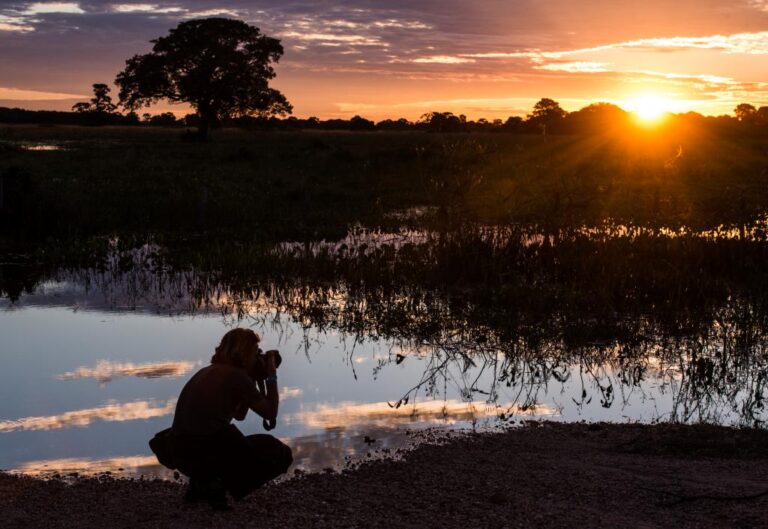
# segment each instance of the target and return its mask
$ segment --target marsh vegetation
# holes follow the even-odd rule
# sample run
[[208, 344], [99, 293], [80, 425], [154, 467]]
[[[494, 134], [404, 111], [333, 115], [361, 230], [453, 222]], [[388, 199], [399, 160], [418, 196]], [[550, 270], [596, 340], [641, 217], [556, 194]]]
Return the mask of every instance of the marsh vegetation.
[[[0, 293], [14, 301], [49, 280], [67, 280], [101, 292], [111, 303], [173, 313], [217, 311], [236, 322], [285, 314], [307, 329], [331, 329], [356, 339], [385, 339], [401, 345], [397, 353], [380, 360], [376, 371], [409, 361], [409, 354], [424, 360], [424, 371], [407, 393], [390, 395], [393, 407], [426, 397], [445, 397], [445, 384], [458, 384], [465, 401], [498, 402], [499, 387], [512, 388], [514, 401], [496, 412], [504, 420], [521, 410], [534, 409], [553, 384], [568, 389], [562, 398], [578, 406], [599, 401], [604, 408], [621, 407], [651, 379], [672, 395], [671, 407], [656, 412], [655, 420], [697, 421], [764, 426], [768, 363], [768, 293], [765, 212], [768, 142], [758, 139], [737, 142], [681, 130], [667, 135], [562, 137], [401, 133], [254, 133], [223, 131], [209, 144], [184, 144], [174, 132], [121, 129], [3, 128], [0, 168], [5, 184], [3, 228], [6, 256], [0, 268]], [[29, 151], [18, 146], [25, 142], [67, 146], [67, 150]]]

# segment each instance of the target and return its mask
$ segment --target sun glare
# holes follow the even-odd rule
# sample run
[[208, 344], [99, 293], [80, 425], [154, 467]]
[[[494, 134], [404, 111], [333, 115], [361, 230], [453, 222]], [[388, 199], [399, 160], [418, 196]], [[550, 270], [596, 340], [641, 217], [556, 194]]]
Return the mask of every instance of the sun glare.
[[630, 105], [630, 109], [640, 121], [647, 123], [653, 123], [659, 121], [665, 114], [671, 110], [671, 105], [669, 101], [661, 96], [653, 95], [644, 95], [631, 101]]

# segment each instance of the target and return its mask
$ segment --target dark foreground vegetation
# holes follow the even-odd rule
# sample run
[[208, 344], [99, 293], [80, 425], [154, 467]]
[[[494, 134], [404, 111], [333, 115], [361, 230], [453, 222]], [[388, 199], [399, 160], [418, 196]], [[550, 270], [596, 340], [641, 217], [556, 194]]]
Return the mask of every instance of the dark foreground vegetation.
[[583, 527], [710, 528], [737, 527], [758, 529], [768, 527], [765, 513], [768, 503], [766, 432], [751, 430], [735, 430], [703, 426], [658, 426], [586, 424], [560, 425], [543, 423], [499, 434], [461, 436], [439, 446], [429, 443], [404, 456], [406, 463], [388, 460], [373, 462], [337, 473], [308, 475], [259, 490], [229, 512], [213, 512], [206, 506], [181, 503], [182, 486], [171, 482], [114, 480], [107, 476], [88, 479], [43, 481], [0, 474], [0, 510], [3, 527], [69, 528], [202, 527], [457, 527], [537, 527], [541, 529]]
[[667, 130], [664, 134], [648, 133], [545, 137], [539, 136], [396, 133], [359, 134], [310, 132], [252, 133], [233, 130], [222, 131], [212, 143], [202, 144], [181, 142], [176, 132], [163, 129], [2, 127], [0, 131], [0, 177], [3, 181], [2, 231], [5, 236], [21, 235], [24, 240], [154, 232], [185, 234], [222, 232], [251, 240], [315, 239], [343, 234], [349, 224], [387, 225], [387, 213], [417, 206], [437, 207], [432, 219], [438, 228], [450, 228], [469, 222], [534, 226], [549, 233], [611, 223], [671, 229], [735, 228], [744, 232], [758, 225], [766, 208], [767, 141], [759, 138], [732, 140], [687, 128]]

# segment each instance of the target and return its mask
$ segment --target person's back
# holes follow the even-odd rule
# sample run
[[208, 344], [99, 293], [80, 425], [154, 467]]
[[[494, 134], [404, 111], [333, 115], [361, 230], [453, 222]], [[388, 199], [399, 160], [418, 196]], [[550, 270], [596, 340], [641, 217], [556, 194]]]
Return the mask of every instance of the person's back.
[[212, 435], [218, 433], [229, 425], [243, 403], [253, 402], [264, 398], [256, 387], [254, 382], [243, 369], [225, 364], [211, 364], [197, 372], [184, 386], [177, 402], [172, 429], [176, 435]]

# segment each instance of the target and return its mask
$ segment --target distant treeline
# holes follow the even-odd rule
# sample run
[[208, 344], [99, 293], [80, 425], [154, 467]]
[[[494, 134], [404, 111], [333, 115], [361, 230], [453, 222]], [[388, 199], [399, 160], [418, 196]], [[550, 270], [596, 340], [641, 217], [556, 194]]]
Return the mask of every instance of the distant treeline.
[[[541, 99], [534, 107], [532, 113], [525, 117], [511, 116], [505, 120], [499, 119], [489, 120], [482, 118], [474, 120], [448, 112], [428, 112], [415, 122], [405, 119], [388, 119], [376, 122], [357, 115], [349, 119], [332, 119], [322, 120], [316, 117], [303, 118], [291, 117], [284, 118], [272, 117], [244, 116], [233, 118], [216, 125], [258, 130], [414, 131], [466, 133], [473, 132], [497, 132], [531, 134], [589, 134], [642, 126], [633, 114], [609, 103], [595, 103], [574, 112], [567, 112], [553, 99]], [[0, 124], [42, 124], [47, 125], [196, 127], [200, 117], [196, 114], [190, 114], [178, 119], [173, 113], [145, 114], [96, 111], [39, 111], [0, 107]], [[734, 115], [707, 116], [694, 112], [666, 115], [665, 126], [689, 126], [726, 134], [741, 135], [768, 135], [768, 107], [757, 108], [748, 104], [739, 104], [734, 111]]]

